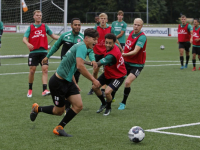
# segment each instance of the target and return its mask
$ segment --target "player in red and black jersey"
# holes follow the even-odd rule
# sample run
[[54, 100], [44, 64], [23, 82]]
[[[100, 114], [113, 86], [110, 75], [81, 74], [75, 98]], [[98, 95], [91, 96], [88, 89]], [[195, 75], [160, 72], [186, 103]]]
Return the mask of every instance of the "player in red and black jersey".
[[[189, 60], [189, 56], [190, 46], [191, 46], [190, 41], [192, 40], [191, 36], [193, 32], [192, 30], [193, 30], [191, 25], [187, 23], [186, 22], [186, 17], [187, 16], [183, 15], [181, 17], [181, 24], [179, 24], [178, 29], [178, 41], [177, 43], [179, 44], [179, 48], [180, 56], [181, 68], [179, 69], [182, 69], [187, 68]], [[184, 56], [183, 58], [184, 53], [184, 49], [185, 49], [186, 57], [186, 62], [185, 66], [183, 66], [184, 64]]]

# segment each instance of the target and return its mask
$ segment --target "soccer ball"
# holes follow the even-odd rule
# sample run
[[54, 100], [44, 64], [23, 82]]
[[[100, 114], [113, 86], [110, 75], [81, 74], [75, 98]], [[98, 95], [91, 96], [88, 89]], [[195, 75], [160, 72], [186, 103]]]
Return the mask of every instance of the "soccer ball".
[[129, 131], [128, 134], [128, 138], [129, 136], [130, 141], [137, 143], [142, 141], [144, 139], [145, 135], [144, 131], [141, 127], [137, 126], [133, 126]]
[[51, 49], [51, 47], [52, 46], [48, 45], [48, 49]]
[[166, 49], [165, 48], [164, 45], [161, 45], [160, 48], [162, 50]]

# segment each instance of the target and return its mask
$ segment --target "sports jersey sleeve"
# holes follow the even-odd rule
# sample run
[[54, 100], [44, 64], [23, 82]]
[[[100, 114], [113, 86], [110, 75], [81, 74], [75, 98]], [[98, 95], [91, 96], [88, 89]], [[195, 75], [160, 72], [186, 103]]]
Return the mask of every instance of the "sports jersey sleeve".
[[53, 34], [53, 33], [49, 27], [49, 26], [45, 24], [45, 26], [46, 32], [49, 36]]
[[62, 44], [62, 40], [64, 36], [64, 35], [63, 33], [55, 43], [49, 52], [46, 57], [49, 58], [51, 57], [49, 56], [51, 56], [59, 49]]
[[28, 38], [30, 34], [30, 25], [24, 34], [25, 35], [23, 36]]
[[188, 30], [189, 32], [193, 31], [193, 29], [191, 25], [189, 23], [188, 26]]
[[92, 49], [88, 49], [88, 56], [90, 60], [91, 61], [95, 61], [95, 58], [94, 53]]
[[94, 29], [97, 30], [97, 25], [95, 25]]
[[0, 30], [3, 30], [3, 23], [4, 22], [0, 21]]
[[125, 22], [122, 28], [122, 31], [126, 31], [127, 25]]
[[138, 39], [136, 45], [142, 48], [143, 48], [144, 45], [146, 41], [146, 36], [145, 35], [141, 35]]
[[116, 62], [116, 58], [112, 55], [107, 55], [107, 56], [101, 59], [100, 62], [102, 65], [114, 64]]
[[77, 48], [76, 55], [76, 59], [78, 57], [83, 59], [84, 61], [85, 59], [87, 54], [87, 50], [86, 46], [82, 45], [78, 47]]

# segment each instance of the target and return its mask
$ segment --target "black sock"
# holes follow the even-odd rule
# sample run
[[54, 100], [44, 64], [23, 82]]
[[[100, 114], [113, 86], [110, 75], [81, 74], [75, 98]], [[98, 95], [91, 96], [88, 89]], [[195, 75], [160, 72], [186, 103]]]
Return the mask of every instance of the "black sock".
[[112, 95], [112, 99], [114, 99], [116, 92], [114, 91], [110, 94]]
[[105, 92], [105, 89], [101, 89], [102, 92]]
[[64, 128], [65, 125], [73, 119], [76, 115], [76, 113], [71, 109], [69, 109], [69, 110], [66, 114], [62, 120], [59, 124], [60, 125]]
[[29, 83], [29, 90], [32, 90], [32, 87], [33, 83]]
[[103, 106], [104, 104], [105, 106], [106, 102], [104, 98], [103, 95], [102, 95], [98, 96], [98, 97], [102, 103]]
[[44, 92], [47, 88], [47, 84], [43, 84], [43, 90]]
[[181, 66], [183, 66], [184, 58], [185, 57], [181, 56], [180, 57]]
[[193, 66], [194, 67], [196, 67], [196, 59], [194, 59], [192, 60]]
[[38, 108], [38, 112], [43, 112], [49, 114], [53, 114], [53, 110], [54, 106], [52, 105], [48, 106], [39, 106]]
[[71, 104], [69, 101], [65, 100], [65, 109], [70, 108]]
[[125, 88], [124, 89], [124, 97], [122, 103], [125, 104], [126, 104], [127, 99], [131, 90], [131, 88], [129, 87]]
[[107, 109], [111, 109], [111, 102], [106, 102], [107, 106], [106, 107]]
[[186, 56], [186, 64], [188, 64], [190, 56]]

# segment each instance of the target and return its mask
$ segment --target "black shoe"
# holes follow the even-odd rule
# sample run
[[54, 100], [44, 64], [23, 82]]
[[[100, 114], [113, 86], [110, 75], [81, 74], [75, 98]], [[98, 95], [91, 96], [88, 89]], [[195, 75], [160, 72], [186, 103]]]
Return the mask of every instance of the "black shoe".
[[88, 95], [93, 95], [93, 90], [91, 89], [88, 93]]
[[102, 94], [105, 99], [106, 95], [105, 97], [105, 91], [102, 91]]
[[110, 114], [111, 110], [111, 109], [106, 108], [106, 109], [103, 115], [106, 116], [108, 116]]
[[53, 131], [53, 133], [60, 136], [71, 137], [73, 136], [69, 134], [68, 134], [64, 131], [63, 127], [59, 125], [60, 126], [56, 126]]
[[101, 105], [99, 109], [99, 111], [98, 109], [96, 113], [100, 113], [101, 112], [106, 108], [107, 104], [103, 105]]
[[31, 109], [30, 117], [31, 121], [35, 121], [36, 118], [38, 114], [38, 109], [39, 105], [36, 103], [35, 102], [32, 106], [32, 111]]

